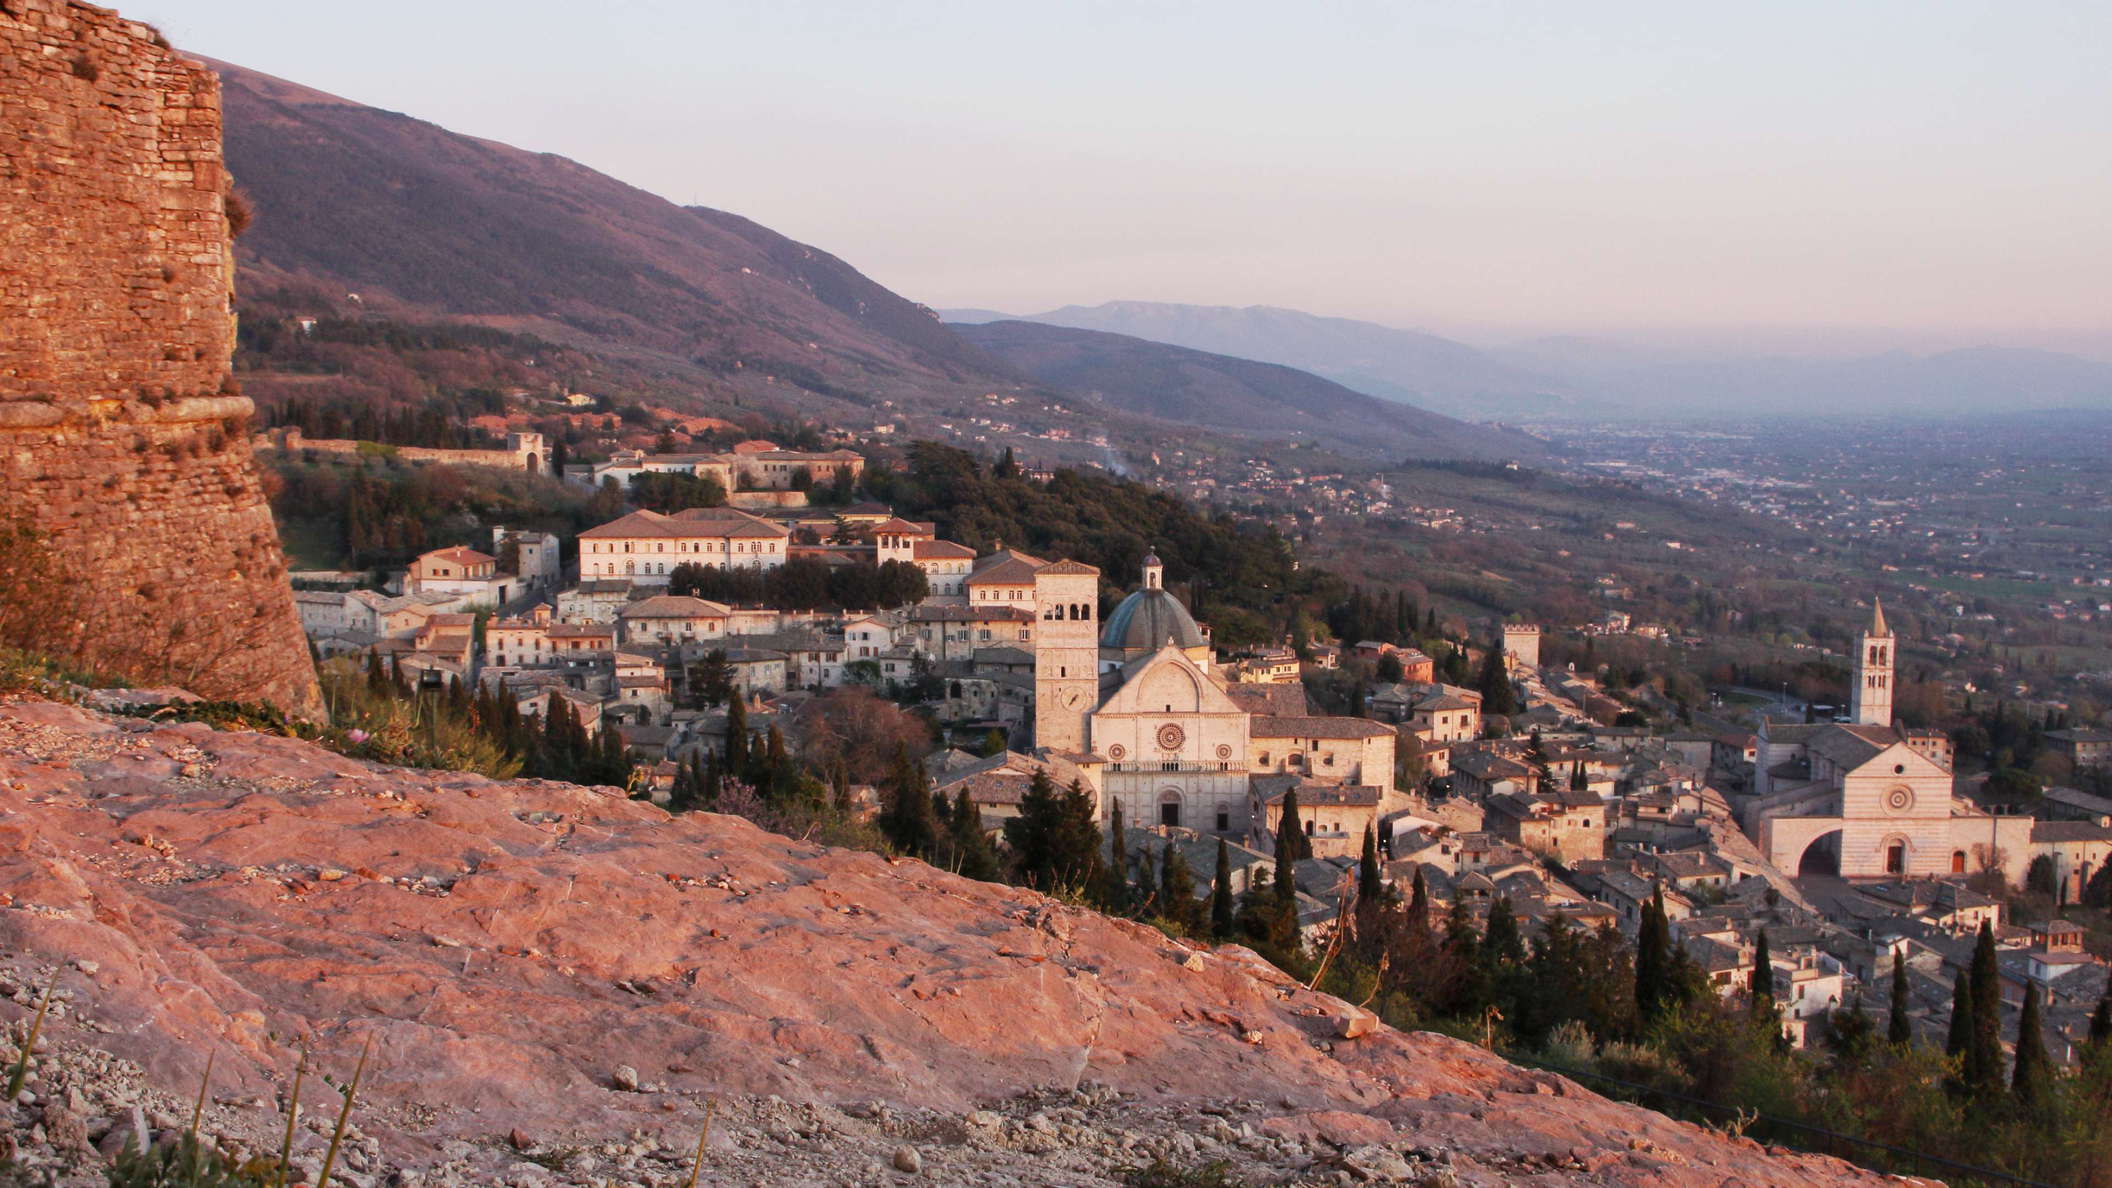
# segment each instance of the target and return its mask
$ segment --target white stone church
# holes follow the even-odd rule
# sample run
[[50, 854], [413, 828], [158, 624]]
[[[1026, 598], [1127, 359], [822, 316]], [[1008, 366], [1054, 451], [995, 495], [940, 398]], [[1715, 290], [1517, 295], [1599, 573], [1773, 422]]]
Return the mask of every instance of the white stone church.
[[1890, 878], [1973, 873], [1992, 861], [2009, 867], [2031, 848], [2030, 819], [1992, 816], [1954, 795], [1950, 741], [1938, 732], [1904, 730], [1892, 722], [1898, 646], [1879, 605], [1874, 605], [1873, 622], [1858, 640], [1849, 723], [1816, 724], [1763, 723], [1758, 745], [1751, 801], [1744, 808], [1745, 827], [1773, 863], [1786, 873], [1837, 874], [1849, 878]]

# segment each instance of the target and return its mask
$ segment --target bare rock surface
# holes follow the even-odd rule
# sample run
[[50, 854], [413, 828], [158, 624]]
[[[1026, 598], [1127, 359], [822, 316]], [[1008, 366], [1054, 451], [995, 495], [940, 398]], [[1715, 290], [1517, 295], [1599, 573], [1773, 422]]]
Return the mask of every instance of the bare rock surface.
[[[46, 1142], [28, 1157], [79, 1169], [137, 1125], [163, 1133], [178, 1125], [213, 1054], [212, 1134], [239, 1151], [274, 1150], [299, 1046], [341, 1084], [363, 1044], [373, 1050], [347, 1155], [354, 1183], [680, 1184], [712, 1111], [701, 1183], [1111, 1184], [1159, 1158], [1181, 1168], [1228, 1160], [1237, 1179], [1273, 1183], [1844, 1185], [1888, 1182], [1835, 1160], [1774, 1151], [1618, 1103], [1445, 1037], [1397, 1031], [1298, 985], [1236, 946], [1198, 953], [1150, 929], [909, 862], [801, 843], [722, 815], [676, 817], [607, 789], [375, 767], [294, 740], [113, 717], [49, 702], [0, 704], [0, 1019], [21, 1019], [55, 970], [58, 989], [28, 1101], [12, 1106], [22, 1135], [53, 1102], [68, 1151]], [[300, 1151], [318, 1163], [338, 1095], [310, 1074]]]

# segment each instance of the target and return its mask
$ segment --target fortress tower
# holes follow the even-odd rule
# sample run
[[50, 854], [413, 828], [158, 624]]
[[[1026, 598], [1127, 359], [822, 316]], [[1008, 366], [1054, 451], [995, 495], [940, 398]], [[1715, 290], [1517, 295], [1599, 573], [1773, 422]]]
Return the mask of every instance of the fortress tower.
[[0, 7], [0, 305], [0, 535], [0, 587], [37, 617], [12, 621], [12, 633], [28, 646], [143, 683], [178, 684], [206, 697], [270, 701], [294, 713], [317, 715], [322, 706], [275, 527], [253, 460], [247, 423], [253, 408], [229, 380], [234, 331], [230, 183], [222, 158], [218, 79], [208, 67], [174, 53], [156, 31], [101, 8], [60, 0], [11, 0]]

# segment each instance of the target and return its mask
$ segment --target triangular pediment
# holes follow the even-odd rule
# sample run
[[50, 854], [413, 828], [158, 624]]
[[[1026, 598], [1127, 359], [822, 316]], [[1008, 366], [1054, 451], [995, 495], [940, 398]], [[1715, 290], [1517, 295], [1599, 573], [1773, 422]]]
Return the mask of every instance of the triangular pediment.
[[1119, 685], [1100, 706], [1099, 714], [1166, 713], [1169, 705], [1174, 713], [1244, 713], [1241, 707], [1220, 689], [1207, 672], [1177, 648], [1163, 647], [1152, 655], [1125, 668]]

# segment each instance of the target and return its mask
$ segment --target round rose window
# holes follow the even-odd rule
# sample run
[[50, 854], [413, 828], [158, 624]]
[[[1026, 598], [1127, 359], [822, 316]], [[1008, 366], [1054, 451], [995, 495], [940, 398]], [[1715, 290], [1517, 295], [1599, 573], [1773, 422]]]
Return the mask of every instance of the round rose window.
[[1908, 788], [1896, 788], [1888, 792], [1886, 802], [1888, 807], [1895, 812], [1903, 812], [1911, 809], [1914, 803], [1913, 793]]
[[1216, 754], [1218, 759], [1223, 760], [1229, 760], [1232, 754], [1232, 748], [1227, 744], [1219, 744], [1216, 748]]
[[1170, 723], [1160, 727], [1157, 733], [1157, 741], [1160, 748], [1164, 750], [1178, 750], [1185, 741], [1185, 732], [1179, 725]]
[[1110, 758], [1117, 761], [1122, 760], [1126, 755], [1126, 748], [1118, 743], [1110, 746], [1108, 750]]

